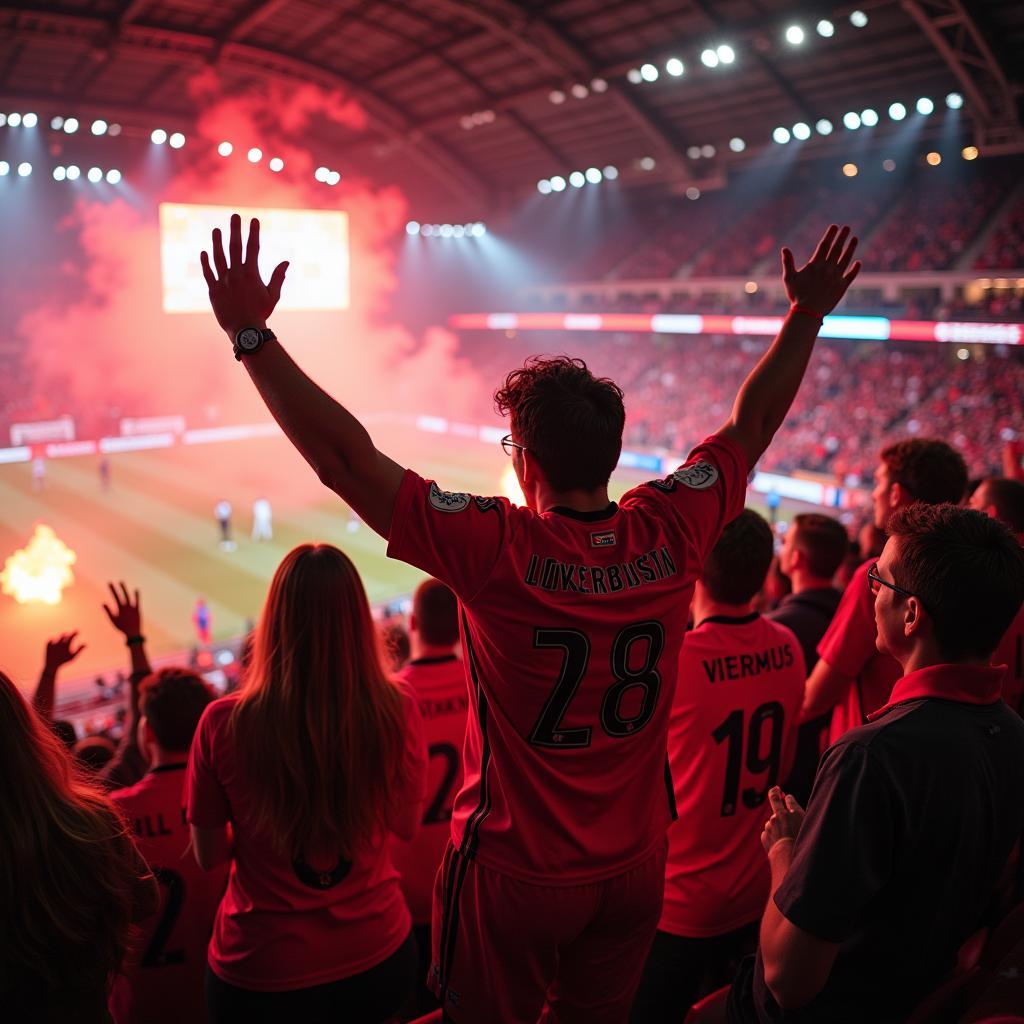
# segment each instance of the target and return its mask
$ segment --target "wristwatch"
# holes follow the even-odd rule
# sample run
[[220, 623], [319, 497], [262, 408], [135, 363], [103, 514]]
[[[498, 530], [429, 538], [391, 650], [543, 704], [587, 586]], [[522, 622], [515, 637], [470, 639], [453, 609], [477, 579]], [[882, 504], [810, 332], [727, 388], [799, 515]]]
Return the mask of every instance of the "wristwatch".
[[259, 350], [266, 341], [276, 340], [276, 336], [273, 331], [268, 328], [245, 327], [236, 332], [234, 339], [233, 349], [236, 360], [241, 360], [243, 355], [251, 354]]

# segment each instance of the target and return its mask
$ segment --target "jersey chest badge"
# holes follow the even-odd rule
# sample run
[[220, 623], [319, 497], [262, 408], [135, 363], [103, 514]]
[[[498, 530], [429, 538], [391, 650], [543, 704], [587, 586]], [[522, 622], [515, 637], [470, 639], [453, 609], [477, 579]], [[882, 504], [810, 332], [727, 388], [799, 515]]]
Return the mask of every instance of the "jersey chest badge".
[[431, 482], [429, 492], [429, 503], [434, 509], [444, 512], [458, 512], [464, 510], [470, 504], [470, 495], [462, 492], [450, 492], [441, 490], [436, 483]]
[[616, 545], [616, 537], [613, 530], [605, 530], [607, 531], [593, 532], [590, 535], [590, 543], [593, 548], [604, 548]]

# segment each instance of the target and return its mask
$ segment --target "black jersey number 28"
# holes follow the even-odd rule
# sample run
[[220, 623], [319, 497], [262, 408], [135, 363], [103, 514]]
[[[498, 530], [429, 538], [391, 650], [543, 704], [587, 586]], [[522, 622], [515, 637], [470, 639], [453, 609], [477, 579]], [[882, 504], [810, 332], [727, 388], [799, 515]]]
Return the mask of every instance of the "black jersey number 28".
[[[657, 668], [666, 640], [661, 622], [650, 620], [627, 626], [617, 634], [611, 648], [610, 665], [613, 684], [605, 691], [600, 710], [600, 723], [605, 733], [612, 737], [630, 737], [650, 722], [656, 707], [662, 681]], [[558, 678], [529, 736], [531, 745], [561, 749], [583, 748], [591, 745], [591, 726], [562, 727], [562, 722], [577, 691], [587, 672], [591, 651], [590, 639], [583, 631], [569, 629], [535, 628], [534, 649], [560, 649], [563, 656]], [[639, 707], [631, 715], [623, 716], [623, 701], [627, 693], [634, 689], [638, 691]], [[640, 649], [639, 665], [635, 649], [638, 645]]]

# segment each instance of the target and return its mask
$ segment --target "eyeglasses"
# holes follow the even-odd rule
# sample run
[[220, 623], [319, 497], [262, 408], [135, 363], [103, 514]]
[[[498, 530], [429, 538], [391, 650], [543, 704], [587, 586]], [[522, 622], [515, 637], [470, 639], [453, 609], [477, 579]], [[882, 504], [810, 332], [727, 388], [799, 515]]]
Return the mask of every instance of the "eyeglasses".
[[873, 596], [877, 596], [881, 587], [886, 587], [904, 596], [908, 597], [917, 596], [900, 587], [881, 578], [878, 574], [877, 570], [878, 562], [876, 561], [870, 567], [868, 571], [868, 583], [870, 591]]
[[512, 440], [511, 434], [508, 434], [501, 438], [500, 443], [506, 455], [512, 456], [515, 448], [523, 451], [527, 451], [527, 447], [517, 443]]

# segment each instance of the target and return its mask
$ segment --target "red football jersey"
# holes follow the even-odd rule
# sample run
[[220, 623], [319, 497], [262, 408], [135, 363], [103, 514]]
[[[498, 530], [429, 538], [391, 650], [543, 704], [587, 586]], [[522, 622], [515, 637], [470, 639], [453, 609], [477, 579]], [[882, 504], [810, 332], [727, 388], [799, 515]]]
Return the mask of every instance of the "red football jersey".
[[447, 492], [407, 471], [395, 503], [388, 552], [444, 581], [460, 597], [470, 706], [463, 760], [464, 785], [456, 798], [451, 841], [465, 855], [494, 870], [528, 881], [572, 885], [610, 878], [643, 861], [660, 841], [673, 814], [673, 794], [665, 755], [668, 720], [693, 585], [722, 528], [743, 509], [747, 468], [742, 450], [727, 438], [713, 437], [694, 450], [687, 463], [668, 478], [639, 486], [603, 511], [587, 513], [555, 508], [539, 514], [503, 499]]
[[1022, 606], [1003, 638], [991, 661], [993, 665], [1007, 665], [1006, 674], [1004, 678], [1002, 695], [1005, 702], [1018, 713], [1024, 715], [1024, 606]]
[[392, 860], [401, 877], [401, 885], [415, 925], [429, 925], [431, 921], [434, 881], [450, 836], [452, 813], [455, 796], [462, 784], [462, 749], [465, 736], [468, 705], [467, 682], [463, 663], [453, 655], [447, 658], [421, 659], [408, 663], [397, 675], [405, 682], [416, 697], [422, 719], [429, 760], [426, 804], [420, 830], [414, 840], [408, 843], [392, 835], [391, 848]]
[[139, 850], [160, 883], [160, 908], [158, 914], [142, 924], [122, 974], [115, 976], [109, 1007], [116, 1024], [177, 1024], [182, 1021], [206, 1021], [203, 987], [208, 945], [216, 910], [225, 887], [227, 865], [206, 873], [198, 865], [189, 846], [190, 834], [184, 811], [185, 763], [152, 768], [136, 785], [111, 793], [128, 820]]
[[769, 893], [771, 876], [759, 837], [769, 813], [767, 791], [787, 776], [795, 752], [796, 732], [806, 676], [801, 645], [791, 630], [755, 613], [741, 618], [708, 617], [685, 636], [669, 728], [668, 749], [679, 817], [670, 827], [663, 910], [659, 930], [693, 939], [721, 935], [761, 918]]
[[874, 615], [874, 597], [869, 589], [867, 574], [875, 559], [863, 563], [854, 573], [845, 590], [833, 620], [817, 648], [819, 656], [838, 671], [855, 679], [833, 711], [828, 742], [834, 743], [849, 730], [865, 723], [868, 715], [886, 704], [896, 681], [903, 675], [901, 664], [889, 655], [880, 653], [876, 646], [876, 627]]

